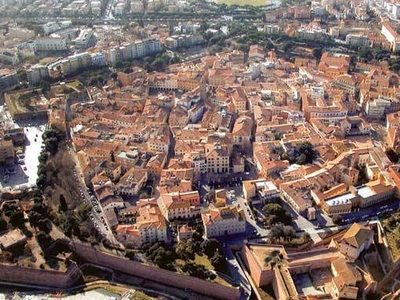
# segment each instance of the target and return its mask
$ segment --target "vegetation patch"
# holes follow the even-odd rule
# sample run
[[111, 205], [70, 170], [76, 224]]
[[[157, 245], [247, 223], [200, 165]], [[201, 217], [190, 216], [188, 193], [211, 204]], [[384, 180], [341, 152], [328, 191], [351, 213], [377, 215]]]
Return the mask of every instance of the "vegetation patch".
[[40, 102], [40, 89], [35, 89], [37, 90], [30, 91], [10, 93], [6, 95], [5, 96], [6, 103], [12, 116], [19, 113], [23, 113], [32, 112], [36, 111], [36, 107], [35, 100]]
[[224, 256], [222, 254], [222, 250], [218, 241], [213, 239], [209, 240], [203, 240], [201, 233], [196, 231], [191, 238], [186, 241], [181, 241], [175, 249], [169, 247], [159, 242], [152, 244], [144, 244], [142, 248], [147, 258], [154, 264], [162, 268], [202, 279], [207, 279], [226, 286], [232, 286], [218, 275], [216, 271], [224, 273], [230, 276]]
[[400, 214], [398, 213], [397, 213], [382, 221], [389, 247], [392, 254], [393, 258], [394, 261], [398, 259], [400, 256]]

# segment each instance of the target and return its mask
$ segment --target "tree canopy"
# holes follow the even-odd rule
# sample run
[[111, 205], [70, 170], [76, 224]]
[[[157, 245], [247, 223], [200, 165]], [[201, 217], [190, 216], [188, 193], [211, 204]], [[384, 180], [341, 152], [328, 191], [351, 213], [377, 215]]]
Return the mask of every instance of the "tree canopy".
[[315, 150], [313, 145], [309, 142], [305, 142], [291, 149], [287, 152], [282, 154], [282, 159], [286, 159], [292, 164], [298, 164], [302, 165], [311, 163], [318, 157], [319, 153]]

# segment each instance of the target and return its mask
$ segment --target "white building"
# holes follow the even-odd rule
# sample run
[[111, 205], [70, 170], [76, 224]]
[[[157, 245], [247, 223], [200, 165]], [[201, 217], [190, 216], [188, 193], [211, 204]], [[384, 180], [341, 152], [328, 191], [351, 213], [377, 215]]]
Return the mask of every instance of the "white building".
[[30, 84], [33, 85], [39, 83], [41, 80], [46, 78], [49, 77], [49, 74], [47, 66], [42, 65], [38, 64], [33, 66], [29, 69], [27, 71], [27, 77]]
[[391, 50], [394, 52], [396, 52], [400, 50], [400, 39], [398, 34], [394, 28], [392, 27], [390, 23], [386, 22], [382, 23], [382, 28], [381, 32], [383, 36], [384, 35], [387, 40], [391, 45]]
[[399, 18], [400, 16], [400, 5], [398, 4], [393, 4], [392, 10], [392, 14], [394, 18]]
[[34, 51], [63, 51], [68, 49], [66, 39], [60, 38], [41, 38], [34, 40], [32, 46]]
[[369, 38], [366, 36], [354, 34], [348, 34], [346, 37], [346, 44], [358, 46], [365, 47], [369, 47], [369, 42], [370, 44]]
[[265, 24], [264, 31], [268, 34], [275, 34], [279, 33], [281, 29], [278, 25], [268, 24], [266, 26]]
[[45, 24], [43, 24], [43, 30], [45, 35], [48, 35], [52, 33], [69, 27], [72, 26], [72, 21], [70, 20], [64, 20], [66, 21], [56, 22], [49, 22]]
[[79, 35], [75, 40], [75, 48], [80, 51], [82, 51], [86, 50], [89, 46], [89, 44], [93, 36], [93, 30], [91, 29], [83, 29], [79, 34]]
[[391, 103], [390, 99], [386, 99], [382, 97], [375, 99], [367, 102], [366, 107], [366, 114], [370, 117], [376, 118], [380, 118], [384, 115], [386, 108], [390, 106], [392, 104]]
[[106, 57], [105, 53], [99, 52], [94, 53], [90, 54], [91, 58], [91, 64], [94, 66], [105, 66], [107, 63]]
[[12, 64], [13, 65], [15, 65], [19, 63], [19, 59], [18, 54], [17, 52], [3, 51], [1, 52], [0, 53], [0, 61]]

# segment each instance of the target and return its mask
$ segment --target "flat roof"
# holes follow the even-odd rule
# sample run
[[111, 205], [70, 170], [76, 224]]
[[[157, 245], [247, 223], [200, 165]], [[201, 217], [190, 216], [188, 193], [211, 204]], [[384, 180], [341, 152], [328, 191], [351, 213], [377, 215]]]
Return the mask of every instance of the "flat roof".
[[369, 186], [365, 186], [358, 189], [358, 194], [365, 199], [366, 198], [373, 196], [376, 194], [374, 190], [372, 190]]
[[269, 190], [277, 190], [277, 187], [270, 181], [262, 181], [260, 182], [256, 182], [255, 184], [257, 188], [258, 189], [263, 188], [267, 188]]
[[325, 201], [326, 204], [330, 206], [342, 205], [345, 204], [350, 203], [352, 199], [356, 198], [356, 196], [350, 193], [345, 193], [347, 194], [340, 195], [336, 197], [326, 200]]

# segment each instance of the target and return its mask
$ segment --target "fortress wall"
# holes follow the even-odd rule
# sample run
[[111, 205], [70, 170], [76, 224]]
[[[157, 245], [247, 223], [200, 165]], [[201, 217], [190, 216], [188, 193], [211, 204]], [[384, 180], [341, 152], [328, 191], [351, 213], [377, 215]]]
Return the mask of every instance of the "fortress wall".
[[169, 271], [155, 267], [147, 266], [143, 264], [118, 257], [96, 250], [95, 248], [78, 243], [74, 244], [76, 254], [85, 260], [94, 264], [106, 267], [135, 276], [172, 286], [183, 289], [188, 289], [201, 294], [212, 297], [215, 299], [227, 299], [232, 300], [240, 298], [240, 292], [238, 289], [224, 286], [193, 277], [182, 275]]
[[46, 270], [29, 268], [4, 264], [0, 264], [0, 281], [12, 282], [13, 283], [36, 285], [41, 286], [59, 289], [66, 289], [72, 287], [82, 276], [82, 272], [76, 264], [71, 264], [68, 268], [66, 272], [51, 270]]

